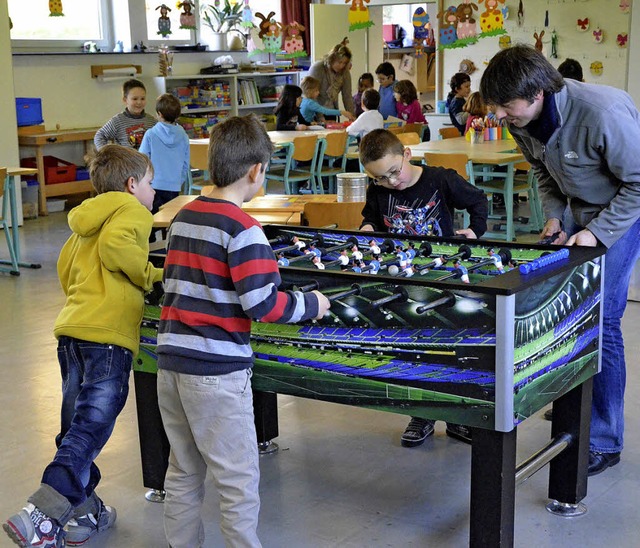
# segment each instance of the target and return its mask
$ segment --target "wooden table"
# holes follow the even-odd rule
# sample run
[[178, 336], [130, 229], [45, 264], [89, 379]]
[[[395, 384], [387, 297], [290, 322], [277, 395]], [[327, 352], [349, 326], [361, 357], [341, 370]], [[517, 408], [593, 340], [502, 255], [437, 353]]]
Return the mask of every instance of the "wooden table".
[[[255, 197], [250, 201], [243, 204], [242, 209], [255, 218], [262, 224], [277, 224], [300, 225], [305, 204], [311, 202], [330, 203], [337, 202], [337, 194], [312, 195], [265, 195]], [[195, 199], [196, 195], [182, 195], [166, 203], [154, 216], [154, 228], [167, 228], [181, 208]]]
[[7, 174], [4, 183], [4, 196], [2, 209], [3, 215], [6, 220], [7, 209], [11, 225], [10, 232], [7, 236], [7, 241], [12, 247], [14, 252], [14, 256], [10, 261], [0, 260], [0, 264], [11, 266], [7, 268], [0, 267], [0, 271], [7, 271], [14, 275], [19, 275], [19, 267], [36, 268], [40, 268], [41, 264], [21, 262], [21, 256], [19, 236], [18, 204], [16, 199], [15, 188], [16, 183], [15, 178], [24, 175], [32, 175], [37, 173], [36, 168], [11, 167], [7, 167]]
[[93, 191], [91, 180], [72, 181], [50, 185], [45, 184], [44, 147], [61, 143], [84, 142], [85, 154], [93, 141], [95, 134], [99, 128], [85, 128], [45, 132], [37, 134], [18, 136], [18, 144], [22, 147], [34, 147], [35, 151], [38, 183], [39, 187], [39, 206], [40, 214], [48, 215], [46, 201], [47, 197], [52, 197]]
[[[502, 238], [512, 242], [515, 238], [515, 232], [512, 200], [514, 183], [515, 164], [526, 160], [524, 156], [517, 148], [515, 141], [511, 140], [504, 140], [486, 141], [476, 144], [472, 144], [463, 137], [452, 138], [425, 142], [410, 146], [413, 160], [419, 161], [423, 159], [425, 152], [465, 154], [472, 163], [476, 166], [473, 171], [473, 178], [477, 181], [497, 180], [504, 181], [506, 230], [502, 232], [491, 231], [484, 234], [483, 238]], [[498, 166], [505, 166], [507, 171], [498, 172], [493, 169]]]

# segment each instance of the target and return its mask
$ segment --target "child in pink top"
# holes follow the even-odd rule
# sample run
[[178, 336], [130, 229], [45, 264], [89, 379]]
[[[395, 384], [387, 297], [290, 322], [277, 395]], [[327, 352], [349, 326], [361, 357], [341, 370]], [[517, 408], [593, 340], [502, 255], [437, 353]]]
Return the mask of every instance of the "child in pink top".
[[397, 116], [402, 119], [407, 123], [426, 123], [426, 120], [422, 112], [422, 108], [417, 97], [417, 91], [413, 83], [408, 80], [400, 80], [394, 84], [394, 95], [396, 102]]

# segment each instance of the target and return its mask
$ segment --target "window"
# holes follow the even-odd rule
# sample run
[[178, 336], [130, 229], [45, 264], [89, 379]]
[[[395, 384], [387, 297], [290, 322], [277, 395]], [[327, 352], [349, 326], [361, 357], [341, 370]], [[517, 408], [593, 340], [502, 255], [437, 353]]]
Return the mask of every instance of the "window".
[[[15, 46], [30, 46], [29, 41], [37, 41], [39, 47], [72, 47], [80, 45], [86, 41], [92, 41], [101, 46], [108, 46], [110, 39], [109, 25], [107, 24], [109, 11], [107, 0], [64, 0], [63, 3], [49, 0], [8, 0], [8, 8], [13, 27], [11, 31], [11, 38]], [[59, 6], [63, 7], [63, 16], [57, 16], [51, 15], [59, 10]]]
[[[192, 43], [192, 31], [188, 29], [181, 29], [180, 16], [182, 9], [177, 7], [178, 2], [165, 2], [165, 4], [170, 10], [163, 16], [159, 7], [162, 3], [160, 0], [146, 0], [145, 10], [147, 30], [147, 37], [145, 41], [158, 41], [170, 43], [176, 41], [183, 43]], [[170, 34], [163, 36], [159, 33], [161, 16], [162, 17], [168, 17], [170, 24]]]

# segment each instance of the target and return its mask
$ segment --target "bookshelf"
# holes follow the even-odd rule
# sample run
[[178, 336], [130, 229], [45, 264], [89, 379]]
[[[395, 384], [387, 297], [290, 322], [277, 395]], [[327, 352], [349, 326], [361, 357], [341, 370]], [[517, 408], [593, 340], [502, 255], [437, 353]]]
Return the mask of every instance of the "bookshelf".
[[182, 105], [182, 114], [178, 121], [186, 130], [190, 138], [208, 138], [210, 127], [229, 116], [242, 115], [254, 112], [266, 122], [270, 121], [270, 116], [277, 103], [279, 95], [285, 84], [299, 85], [300, 71], [277, 71], [275, 72], [241, 72], [233, 74], [201, 75], [175, 75], [155, 78], [155, 82], [160, 93], [172, 93], [178, 97]]

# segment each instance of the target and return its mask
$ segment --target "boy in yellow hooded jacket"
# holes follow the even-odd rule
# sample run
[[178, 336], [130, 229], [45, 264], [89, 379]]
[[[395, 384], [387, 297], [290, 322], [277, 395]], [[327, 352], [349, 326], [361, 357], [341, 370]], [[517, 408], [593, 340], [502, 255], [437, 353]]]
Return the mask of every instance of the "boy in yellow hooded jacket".
[[58, 355], [63, 383], [61, 430], [56, 439], [57, 451], [52, 462], [46, 467], [38, 490], [29, 497], [27, 506], [3, 524], [5, 531], [20, 546], [58, 547], [64, 545], [81, 545], [96, 533], [111, 526], [116, 518], [115, 509], [105, 505], [95, 492], [101, 474], [94, 461], [110, 436], [128, 395], [128, 383], [133, 358], [138, 351], [145, 292], [162, 279], [162, 269], [155, 268], [148, 260], [148, 240], [152, 225], [151, 209], [154, 195], [151, 185], [153, 169], [148, 158], [132, 149], [116, 145], [107, 145], [96, 153], [90, 164], [91, 179], [98, 195], [85, 201], [69, 213], [68, 220], [73, 233], [64, 246], [58, 259], [58, 274], [67, 300], [55, 323], [54, 333], [58, 340]]

